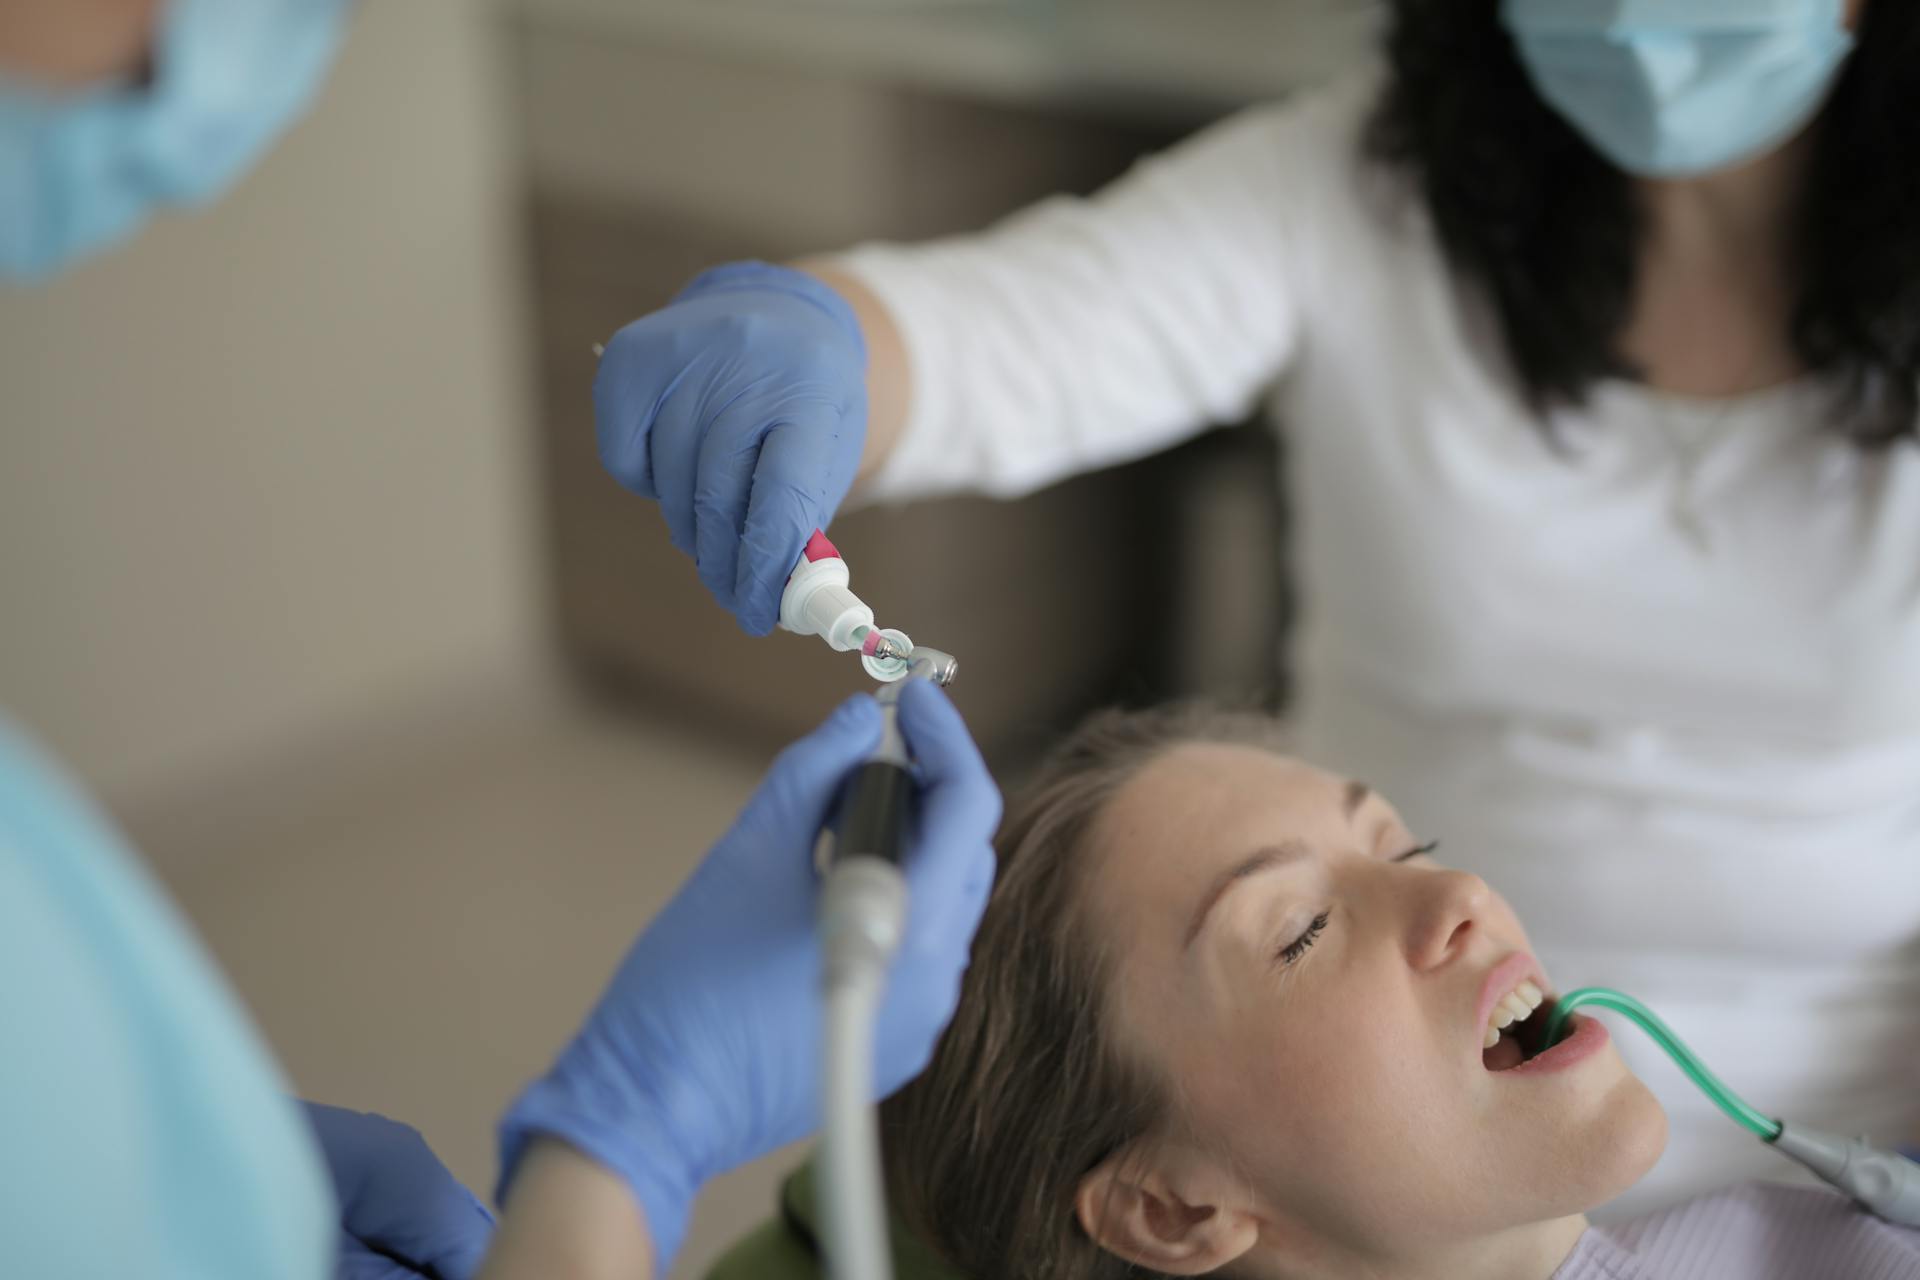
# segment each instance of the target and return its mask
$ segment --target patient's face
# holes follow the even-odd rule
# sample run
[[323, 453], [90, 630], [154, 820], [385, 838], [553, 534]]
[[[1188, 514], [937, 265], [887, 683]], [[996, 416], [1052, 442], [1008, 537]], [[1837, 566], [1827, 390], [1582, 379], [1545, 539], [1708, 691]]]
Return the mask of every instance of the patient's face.
[[1524, 964], [1529, 942], [1509, 906], [1478, 879], [1409, 853], [1437, 833], [1411, 833], [1385, 801], [1341, 779], [1254, 748], [1194, 744], [1166, 754], [1117, 793], [1094, 828], [1087, 906], [1116, 959], [1113, 1019], [1118, 1044], [1156, 1068], [1171, 1085], [1175, 1108], [1162, 1137], [1215, 1156], [1242, 1178], [1265, 1233], [1291, 1251], [1312, 1251], [1315, 1239], [1401, 1250], [1582, 1212], [1632, 1184], [1656, 1158], [1665, 1138], [1665, 1116], [1593, 1024], [1572, 1043], [1514, 1070], [1509, 1047], [1486, 1052], [1487, 1006]]

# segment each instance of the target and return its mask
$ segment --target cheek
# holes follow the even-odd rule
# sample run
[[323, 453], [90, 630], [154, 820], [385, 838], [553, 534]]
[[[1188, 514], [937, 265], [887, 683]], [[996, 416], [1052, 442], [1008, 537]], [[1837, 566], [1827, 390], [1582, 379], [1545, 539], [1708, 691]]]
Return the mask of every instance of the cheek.
[[1238, 1049], [1236, 1069], [1224, 1074], [1209, 1128], [1226, 1135], [1244, 1167], [1261, 1171], [1261, 1181], [1283, 1201], [1304, 1197], [1321, 1202], [1371, 1196], [1383, 1187], [1382, 1170], [1394, 1157], [1403, 1160], [1433, 1137], [1446, 1082], [1458, 1094], [1458, 1073], [1446, 1070], [1425, 1025], [1404, 1001], [1374, 999], [1364, 1003], [1336, 997], [1318, 1001], [1312, 1010], [1293, 1002], [1283, 1022], [1262, 1028]]
[[[1457, 1039], [1449, 1039], [1408, 999], [1396, 1007], [1374, 1007], [1320, 1024], [1339, 1027], [1338, 1034], [1281, 1038], [1246, 1073], [1249, 1086], [1234, 1110], [1212, 1118], [1215, 1132], [1226, 1133], [1239, 1166], [1249, 1170], [1269, 1206], [1317, 1232], [1352, 1240], [1411, 1245], [1455, 1236], [1467, 1228], [1512, 1225], [1514, 1205], [1529, 1201], [1534, 1173], [1564, 1170], [1528, 1171], [1528, 1160], [1541, 1153], [1537, 1130], [1479, 1105], [1473, 1064], [1464, 1062]], [[1556, 1184], [1553, 1199], [1556, 1206], [1569, 1199]]]

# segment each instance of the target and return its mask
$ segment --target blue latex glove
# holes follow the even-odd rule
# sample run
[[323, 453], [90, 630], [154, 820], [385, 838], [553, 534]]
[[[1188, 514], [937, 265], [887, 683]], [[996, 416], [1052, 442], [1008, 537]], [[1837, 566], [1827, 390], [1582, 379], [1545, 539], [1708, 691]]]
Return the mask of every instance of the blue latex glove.
[[623, 327], [606, 346], [594, 385], [599, 450], [606, 469], [628, 490], [660, 502], [675, 547], [695, 558], [701, 581], [749, 634], [764, 635], [777, 624], [780, 594], [813, 530], [826, 528], [855, 477], [866, 432], [866, 346], [851, 306], [826, 284], [804, 273], [755, 261], [719, 267], [696, 277], [669, 306]]
[[485, 1255], [495, 1223], [491, 1214], [439, 1161], [418, 1130], [377, 1115], [304, 1101], [303, 1106], [327, 1162], [340, 1206], [341, 1232], [337, 1280], [471, 1280]]
[[[645, 1212], [663, 1275], [682, 1238], [692, 1198], [707, 1179], [812, 1133], [819, 1126], [821, 963], [814, 930], [820, 883], [814, 868], [814, 843], [846, 778], [878, 742], [881, 717], [874, 701], [863, 694], [841, 706], [821, 727], [783, 753], [736, 823], [632, 947], [587, 1023], [547, 1075], [522, 1094], [502, 1122], [502, 1200], [527, 1141], [540, 1133], [560, 1138], [627, 1179]], [[938, 688], [917, 679], [901, 692], [899, 722], [923, 775], [917, 829], [905, 870], [909, 889], [908, 928], [890, 974], [876, 1029], [876, 1088], [884, 1096], [922, 1070], [952, 1013], [995, 869], [990, 840], [1001, 814], [999, 795], [956, 710]]]

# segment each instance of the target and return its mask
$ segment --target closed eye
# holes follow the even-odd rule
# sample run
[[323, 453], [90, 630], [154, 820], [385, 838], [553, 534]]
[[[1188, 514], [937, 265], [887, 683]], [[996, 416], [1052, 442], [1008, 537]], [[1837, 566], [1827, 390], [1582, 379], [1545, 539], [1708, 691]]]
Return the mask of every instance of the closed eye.
[[1276, 952], [1275, 959], [1283, 965], [1291, 965], [1300, 959], [1314, 943], [1330, 922], [1330, 912], [1322, 912], [1314, 917], [1305, 930], [1296, 939], [1282, 947]]
[[[1275, 960], [1280, 964], [1290, 966], [1303, 957], [1329, 925], [1331, 918], [1331, 912], [1322, 912], [1315, 916], [1302, 933], [1276, 951]], [[1388, 860], [1397, 864], [1418, 857], [1432, 855], [1440, 846], [1437, 839], [1415, 847]]]
[[1396, 863], [1404, 862], [1416, 857], [1425, 856], [1430, 856], [1436, 852], [1440, 846], [1440, 842], [1436, 840], [1418, 846], [1394, 857], [1389, 860]]

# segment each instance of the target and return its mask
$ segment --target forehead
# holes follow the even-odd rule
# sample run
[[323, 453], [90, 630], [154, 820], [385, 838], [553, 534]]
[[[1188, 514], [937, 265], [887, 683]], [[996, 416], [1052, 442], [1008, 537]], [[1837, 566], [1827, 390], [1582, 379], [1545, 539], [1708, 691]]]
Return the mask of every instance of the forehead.
[[1254, 747], [1218, 744], [1185, 744], [1162, 755], [1138, 773], [1112, 797], [1091, 831], [1090, 895], [1096, 910], [1130, 910], [1134, 904], [1160, 902], [1169, 910], [1191, 909], [1194, 895], [1219, 872], [1263, 846], [1298, 838], [1318, 847], [1354, 838], [1346, 811], [1348, 784], [1344, 779], [1296, 760]]

